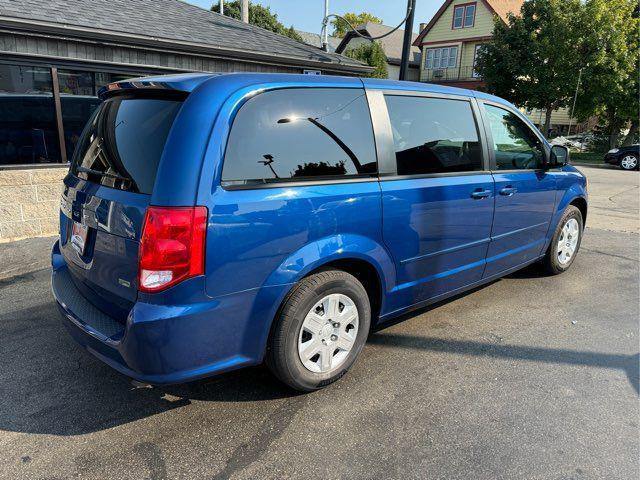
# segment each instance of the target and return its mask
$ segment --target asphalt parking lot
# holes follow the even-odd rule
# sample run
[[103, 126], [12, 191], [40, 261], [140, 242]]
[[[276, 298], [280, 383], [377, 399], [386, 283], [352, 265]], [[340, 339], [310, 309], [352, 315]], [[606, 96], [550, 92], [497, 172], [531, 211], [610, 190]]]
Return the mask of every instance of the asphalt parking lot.
[[[372, 335], [360, 359], [349, 374], [327, 390], [298, 396], [275, 382], [264, 368], [247, 369], [207, 381], [167, 388], [133, 388], [129, 381], [79, 349], [64, 331], [50, 294], [48, 270], [39, 270], [0, 281], [0, 478], [162, 478], [259, 479], [273, 478], [496, 479], [635, 479], [639, 477], [639, 250], [640, 242], [638, 173], [609, 169], [583, 168], [590, 180], [591, 206], [582, 247], [571, 270], [562, 276], [546, 277], [533, 267], [417, 314]], [[46, 260], [46, 241], [37, 241]]]

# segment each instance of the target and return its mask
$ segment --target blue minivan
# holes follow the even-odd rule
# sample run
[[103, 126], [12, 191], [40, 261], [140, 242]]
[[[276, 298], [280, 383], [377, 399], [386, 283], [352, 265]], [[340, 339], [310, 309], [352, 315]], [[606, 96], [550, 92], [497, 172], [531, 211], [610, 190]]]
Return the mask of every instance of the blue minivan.
[[552, 275], [569, 269], [578, 251], [587, 213], [587, 180], [568, 163], [568, 149], [550, 145], [518, 109], [500, 98], [478, 92], [427, 84], [370, 79], [278, 74], [185, 74], [136, 79], [110, 84], [101, 93], [102, 102], [88, 122], [77, 145], [61, 198], [60, 236], [52, 251], [52, 289], [71, 335], [90, 352], [126, 376], [148, 384], [180, 383], [264, 362], [279, 379], [297, 390], [312, 391], [337, 380], [349, 369], [364, 346], [370, 330], [410, 310], [421, 308], [540, 261]]

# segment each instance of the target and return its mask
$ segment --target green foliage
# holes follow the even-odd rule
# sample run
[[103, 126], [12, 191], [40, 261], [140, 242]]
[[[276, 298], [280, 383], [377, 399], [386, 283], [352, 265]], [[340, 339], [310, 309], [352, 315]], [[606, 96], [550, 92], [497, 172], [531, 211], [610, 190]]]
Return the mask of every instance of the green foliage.
[[[271, 12], [271, 8], [249, 2], [249, 23], [251, 24], [296, 40], [304, 44], [302, 37], [295, 31], [293, 26], [286, 28], [277, 18], [277, 14]], [[239, 0], [224, 1], [224, 15], [239, 20], [241, 19], [241, 8]], [[211, 10], [217, 13], [220, 13], [220, 3], [212, 5]]]
[[[349, 23], [355, 27], [370, 22], [380, 24], [382, 24], [382, 20], [375, 16], [367, 12], [363, 12], [359, 14], [351, 13], [346, 13], [342, 15]], [[350, 29], [347, 23], [337, 18], [335, 18], [330, 22], [334, 29], [332, 36], [343, 38]]]
[[507, 24], [496, 18], [493, 38], [478, 54], [476, 68], [484, 80], [489, 91], [505, 98], [520, 106], [530, 109], [539, 108], [546, 112], [544, 132], [548, 131], [551, 112], [556, 109], [569, 106], [574, 94], [579, 70], [582, 65], [583, 32], [579, 13], [583, 5], [580, 0], [531, 0], [524, 3], [519, 16], [510, 15]]
[[487, 90], [505, 98], [522, 107], [543, 109], [547, 114], [544, 131], [547, 132], [551, 111], [558, 108], [571, 106], [577, 85], [578, 75], [582, 69], [582, 79], [576, 106], [576, 115], [583, 120], [598, 113], [605, 121], [606, 127], [612, 135], [630, 121], [638, 126], [638, 67], [639, 29], [637, 0], [528, 0], [523, 5], [519, 16], [510, 16], [507, 23], [496, 18], [492, 40], [478, 52], [476, 68], [486, 83]]
[[576, 113], [581, 119], [596, 114], [600, 116], [600, 126], [609, 140], [609, 148], [616, 145], [621, 131], [626, 125], [631, 124], [631, 130], [624, 143], [631, 143], [638, 130], [640, 111], [640, 94], [638, 78], [640, 66], [638, 52], [640, 45], [640, 25], [638, 11], [638, 3], [634, 0], [587, 0], [584, 6], [583, 22], [584, 26], [585, 44], [589, 47], [585, 54], [583, 77], [576, 105]]
[[374, 78], [388, 78], [387, 63], [387, 58], [380, 44], [376, 42], [367, 42], [348, 49], [343, 54], [354, 59], [359, 60], [375, 68], [374, 72], [370, 75]]

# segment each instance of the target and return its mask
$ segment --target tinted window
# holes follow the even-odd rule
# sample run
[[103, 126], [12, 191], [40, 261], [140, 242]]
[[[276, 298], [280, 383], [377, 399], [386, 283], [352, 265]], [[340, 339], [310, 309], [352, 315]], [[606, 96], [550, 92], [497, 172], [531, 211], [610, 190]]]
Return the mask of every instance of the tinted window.
[[390, 118], [396, 155], [397, 171], [399, 175], [425, 174], [482, 170], [482, 154], [475, 121], [470, 103], [466, 101], [406, 96], [385, 96]]
[[513, 113], [501, 108], [485, 104], [484, 107], [487, 114], [492, 135], [496, 161], [497, 170], [520, 169], [536, 169], [542, 166], [544, 155], [544, 149], [542, 143], [529, 126]]
[[266, 92], [247, 101], [238, 112], [229, 137], [225, 158], [222, 177], [224, 181], [241, 183], [278, 181], [294, 179], [311, 179], [321, 177], [345, 177], [376, 172], [374, 141], [367, 103], [362, 89], [324, 89], [288, 89]]
[[59, 162], [60, 158], [54, 108], [51, 73], [49, 68], [25, 66], [0, 65], [0, 165]]
[[82, 178], [110, 187], [148, 194], [152, 192], [158, 165], [170, 129], [181, 105], [181, 101], [138, 98], [114, 97], [103, 102], [90, 119], [79, 141], [73, 160], [72, 173]]

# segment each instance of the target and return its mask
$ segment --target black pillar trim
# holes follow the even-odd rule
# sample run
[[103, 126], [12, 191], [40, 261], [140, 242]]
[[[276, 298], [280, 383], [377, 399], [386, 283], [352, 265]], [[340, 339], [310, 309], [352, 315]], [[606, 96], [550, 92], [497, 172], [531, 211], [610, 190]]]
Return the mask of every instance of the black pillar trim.
[[51, 73], [53, 89], [53, 93], [55, 113], [59, 144], [61, 163], [68, 163], [64, 134], [60, 96], [58, 72], [56, 67], [51, 67]]

